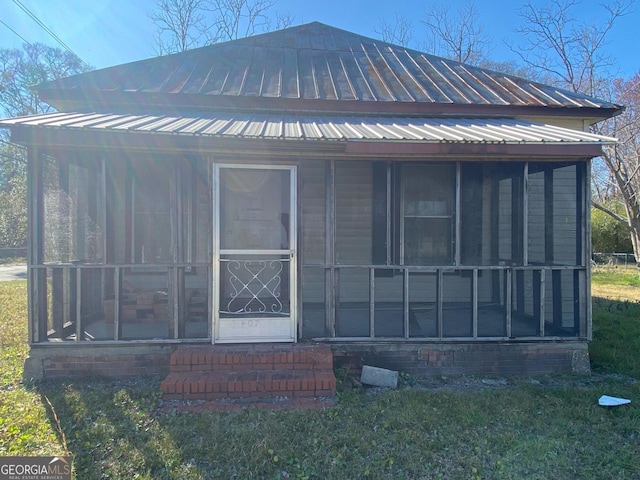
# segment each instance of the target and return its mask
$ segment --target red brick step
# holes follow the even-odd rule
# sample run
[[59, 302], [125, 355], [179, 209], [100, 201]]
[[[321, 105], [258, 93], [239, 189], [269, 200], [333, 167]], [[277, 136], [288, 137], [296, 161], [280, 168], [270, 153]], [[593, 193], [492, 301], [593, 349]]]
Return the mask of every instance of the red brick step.
[[271, 399], [299, 398], [297, 405], [303, 405], [302, 399], [310, 405], [315, 405], [312, 399], [323, 398], [333, 399], [336, 387], [331, 349], [326, 345], [304, 344], [252, 344], [248, 345], [218, 345], [178, 347], [171, 356], [170, 374], [161, 382], [164, 401], [196, 401], [219, 402], [223, 400], [236, 400], [238, 405], [279, 405], [283, 402], [275, 403]]

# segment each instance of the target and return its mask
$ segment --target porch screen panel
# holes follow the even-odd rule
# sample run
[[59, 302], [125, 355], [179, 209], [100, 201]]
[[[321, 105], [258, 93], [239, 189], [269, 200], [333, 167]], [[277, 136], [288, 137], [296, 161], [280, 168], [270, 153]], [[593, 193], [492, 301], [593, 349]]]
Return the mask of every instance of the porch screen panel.
[[212, 219], [211, 210], [212, 201], [210, 181], [211, 175], [205, 162], [200, 159], [191, 159], [191, 161], [182, 161], [183, 176], [181, 189], [182, 203], [182, 214], [179, 220], [183, 237], [180, 254], [186, 263], [206, 263], [210, 262], [211, 228]]
[[46, 156], [44, 163], [44, 263], [68, 263], [72, 262], [89, 263], [99, 263], [103, 262], [103, 234], [100, 216], [103, 210], [100, 204], [101, 173], [97, 163], [91, 159], [84, 161], [84, 166], [67, 159], [60, 159]]
[[490, 186], [485, 175], [486, 171], [482, 164], [474, 163], [461, 163], [461, 203], [460, 207], [461, 217], [460, 227], [461, 231], [461, 261], [463, 265], [481, 265], [490, 263], [487, 251], [488, 236], [490, 232], [490, 226], [488, 221], [485, 217], [490, 214], [490, 197], [487, 196]]
[[106, 179], [106, 223], [108, 235], [106, 235], [107, 263], [129, 263], [131, 259], [130, 247], [131, 243], [131, 199], [132, 179], [126, 163], [120, 157], [106, 157], [105, 161]]
[[171, 221], [171, 196], [170, 181], [173, 177], [173, 169], [164, 162], [144, 159], [138, 159], [132, 162], [133, 192], [133, 259], [134, 263], [164, 264], [173, 262], [172, 230]]
[[368, 269], [360, 268], [339, 268], [339, 298], [337, 302], [337, 323], [336, 334], [340, 337], [368, 337], [370, 334], [370, 310], [369, 281], [370, 277]]
[[46, 157], [44, 164], [44, 263], [63, 263], [78, 262], [97, 263], [103, 261], [102, 246], [103, 231], [99, 225], [98, 191], [99, 178], [94, 166], [90, 169], [71, 162], [67, 159], [58, 159], [51, 157]]
[[63, 341], [72, 341], [76, 339], [77, 312], [76, 307], [77, 280], [75, 276], [75, 271], [67, 267], [55, 267], [46, 269], [46, 294], [47, 304], [46, 308], [47, 314], [47, 328], [45, 334], [48, 341], [58, 342]]
[[513, 271], [512, 280], [512, 337], [540, 336], [540, 318], [541, 270], [518, 269]]
[[409, 337], [439, 337], [438, 326], [438, 275], [434, 272], [409, 272]]
[[106, 268], [91, 268], [81, 270], [82, 310], [83, 340], [114, 340], [114, 328], [116, 313], [116, 308], [114, 276], [114, 269]]
[[389, 276], [383, 275], [378, 275], [379, 270], [375, 272], [375, 286], [374, 293], [375, 297], [374, 312], [375, 323], [374, 330], [376, 337], [404, 337], [404, 277], [400, 271], [396, 271], [394, 275]]
[[553, 169], [553, 221], [553, 256], [555, 264], [564, 265], [576, 265], [578, 256], [578, 248], [581, 244], [580, 240], [581, 230], [579, 223], [582, 208], [578, 203], [578, 178], [576, 165], [569, 165]]
[[137, 267], [133, 269], [123, 269], [120, 296], [120, 329], [119, 338], [127, 340], [140, 339], [165, 339], [171, 337], [169, 327], [170, 311], [169, 302], [170, 294], [168, 286], [169, 276], [168, 269], [160, 270], [156, 267]]
[[61, 263], [70, 261], [69, 253], [70, 226], [67, 219], [68, 209], [68, 197], [60, 182], [65, 183], [60, 174], [60, 165], [57, 159], [49, 156], [43, 156], [43, 210], [44, 263]]
[[208, 329], [210, 318], [210, 313], [208, 308], [210, 289], [208, 283], [208, 272], [207, 268], [198, 266], [179, 270], [180, 274], [184, 275], [184, 292], [180, 292], [179, 298], [183, 298], [183, 304], [178, 307], [183, 309], [179, 315], [179, 338], [207, 338], [209, 334]]
[[316, 337], [325, 337], [329, 335], [326, 328], [325, 287], [325, 271], [324, 267], [302, 267], [302, 337], [306, 339]]
[[548, 261], [547, 253], [552, 253], [552, 248], [546, 245], [547, 241], [549, 228], [546, 224], [545, 215], [547, 202], [545, 200], [545, 170], [536, 168], [535, 164], [530, 164], [528, 179], [528, 234], [527, 243], [529, 264], [538, 265], [543, 265]]
[[372, 261], [372, 183], [373, 179], [371, 162], [336, 162], [335, 177], [336, 232], [335, 236], [336, 262], [340, 264], [361, 265], [369, 265]]
[[443, 272], [443, 310], [442, 314], [443, 320], [443, 337], [469, 337], [473, 335], [472, 324], [472, 278], [471, 271]]
[[523, 265], [523, 223], [524, 219], [523, 200], [523, 187], [524, 163], [509, 163], [498, 163], [488, 166], [491, 180], [491, 252], [492, 264], [507, 265]]
[[507, 275], [505, 270], [479, 270], [478, 275], [478, 337], [503, 337], [507, 335], [506, 326], [507, 309], [510, 307], [506, 302], [506, 281]]
[[298, 169], [299, 193], [298, 197], [301, 207], [302, 250], [302, 260], [304, 264], [321, 264], [325, 263], [326, 223], [325, 162], [303, 162]]
[[572, 265], [581, 264], [582, 232], [582, 200], [579, 194], [581, 188], [579, 172], [579, 166], [575, 164], [537, 164], [533, 163], [529, 165], [528, 188], [528, 258], [530, 263], [543, 265]]
[[586, 303], [580, 299], [584, 298], [584, 271], [574, 270], [549, 270], [547, 275], [545, 303], [545, 336], [575, 336], [579, 334], [580, 328], [580, 319], [586, 317]]

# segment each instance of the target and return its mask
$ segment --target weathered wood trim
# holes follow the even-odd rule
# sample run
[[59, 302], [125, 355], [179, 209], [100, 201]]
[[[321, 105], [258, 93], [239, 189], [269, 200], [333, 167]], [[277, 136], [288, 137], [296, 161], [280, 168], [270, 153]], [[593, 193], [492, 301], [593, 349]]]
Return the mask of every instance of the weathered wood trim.
[[336, 223], [336, 194], [335, 177], [336, 167], [335, 160], [331, 160], [326, 165], [325, 188], [325, 208], [326, 212], [325, 223], [325, 260], [326, 264], [332, 266], [325, 272], [329, 273], [325, 276], [325, 316], [327, 324], [326, 329], [330, 337], [335, 337], [336, 333], [336, 328], [337, 310], [339, 303], [339, 278], [334, 266], [336, 259], [335, 253]]
[[410, 319], [409, 302], [410, 298], [409, 289], [409, 270], [405, 269], [403, 272], [403, 309], [404, 331], [404, 338], [407, 339], [410, 337]]
[[444, 338], [443, 323], [443, 270], [438, 268], [437, 273], [436, 289], [437, 315], [437, 334], [438, 338]]
[[392, 244], [393, 246], [392, 237], [393, 228], [392, 203], [392, 166], [390, 162], [387, 162], [386, 175], [387, 179], [386, 184], [386, 217], [387, 221], [386, 236], [386, 265], [392, 265]]
[[553, 264], [554, 258], [554, 231], [553, 218], [554, 202], [553, 187], [554, 171], [550, 168], [544, 168], [544, 210], [545, 232], [544, 236], [545, 248], [545, 262], [548, 264]]
[[472, 299], [472, 328], [473, 332], [472, 335], [474, 339], [478, 339], [478, 269], [474, 268], [472, 271], [472, 283], [471, 287]]
[[[183, 190], [182, 186], [183, 176], [182, 162], [176, 162], [171, 165], [172, 172], [170, 184], [170, 201], [171, 205], [170, 212], [171, 239], [172, 259], [174, 263], [188, 261], [185, 257], [184, 252], [183, 238], [185, 232], [183, 218], [183, 200], [182, 196]], [[191, 235], [191, 231], [187, 231], [189, 236]]]
[[505, 270], [505, 297], [506, 323], [506, 334], [507, 338], [512, 338], [512, 313], [513, 309], [512, 298], [512, 270]]
[[522, 264], [526, 267], [528, 264], [528, 241], [529, 237], [528, 230], [528, 184], [529, 184], [528, 180], [529, 162], [526, 162], [523, 167], [522, 190], [522, 236], [521, 240]]
[[214, 270], [212, 265], [208, 265], [207, 268], [208, 295], [207, 303], [208, 309], [208, 316], [207, 320], [208, 328], [208, 333], [209, 339], [213, 339], [213, 322], [214, 314], [213, 310], [214, 306], [214, 289], [218, 288], [217, 279], [214, 282], [213, 274]]
[[582, 253], [586, 270], [584, 290], [584, 298], [580, 298], [586, 305], [586, 317], [579, 334], [585, 336], [590, 341], [593, 339], [591, 289], [591, 260], [590, 256], [592, 249], [591, 235], [592, 227], [591, 225], [590, 202], [586, 200], [591, 198], [591, 161], [588, 161], [584, 166], [583, 184], [582, 188], [584, 192], [583, 203], [584, 228], [583, 235], [584, 241]]
[[489, 158], [493, 160], [511, 160], [515, 157], [527, 157], [542, 160], [547, 157], [582, 158], [593, 158], [602, 154], [602, 144], [548, 144], [530, 143], [518, 144], [462, 143], [445, 142], [439, 143], [413, 142], [399, 142], [347, 141], [345, 151], [346, 155], [374, 155], [405, 156], [419, 155], [466, 156], [475, 157], [475, 161], [485, 161]]
[[102, 263], [105, 264], [110, 260], [107, 256], [108, 249], [107, 242], [108, 233], [107, 224], [108, 211], [107, 200], [107, 175], [105, 158], [101, 155], [99, 160], [100, 164], [101, 178], [99, 195], [100, 199], [99, 203], [102, 207], [99, 218], [99, 222], [102, 232], [102, 240], [101, 244], [102, 252]]
[[462, 196], [461, 191], [462, 186], [461, 183], [461, 162], [456, 162], [455, 185], [455, 217], [453, 237], [455, 242], [454, 251], [454, 265], [461, 265], [461, 231], [462, 227], [461, 208], [461, 200]]
[[114, 304], [114, 340], [117, 341], [121, 339], [121, 335], [122, 331], [120, 318], [121, 304], [121, 268], [117, 267], [114, 270], [114, 291], [115, 295]]
[[369, 269], [369, 328], [370, 326], [369, 333], [371, 338], [375, 338], [375, 270], [373, 267]]
[[540, 305], [539, 309], [540, 313], [540, 337], [545, 337], [546, 303], [546, 278], [547, 270], [543, 269], [540, 272]]
[[544, 296], [542, 290], [542, 279], [543, 271], [539, 270], [534, 270], [530, 273], [532, 273], [533, 307], [533, 317], [538, 319], [540, 332], [544, 331], [544, 314], [543, 316], [544, 307], [542, 304], [541, 300]]
[[178, 324], [180, 320], [177, 289], [178, 291], [177, 280], [177, 268], [172, 267], [167, 270], [168, 296], [168, 310], [167, 315], [169, 338], [176, 339], [179, 337], [178, 330]]
[[564, 294], [562, 287], [562, 270], [551, 269], [552, 281], [552, 286], [553, 324], [558, 327], [562, 327], [562, 305]]
[[28, 231], [27, 240], [28, 272], [28, 315], [29, 343], [36, 343], [46, 340], [47, 328], [47, 297], [46, 270], [33, 269], [34, 265], [43, 263], [44, 231], [43, 163], [43, 159], [38, 147], [29, 147], [27, 151], [27, 162], [28, 180], [27, 185]]
[[75, 341], [78, 342], [83, 338], [82, 315], [82, 275], [83, 269], [76, 269], [75, 272], [76, 283], [75, 312], [76, 316], [75, 320], [76, 324], [76, 336]]

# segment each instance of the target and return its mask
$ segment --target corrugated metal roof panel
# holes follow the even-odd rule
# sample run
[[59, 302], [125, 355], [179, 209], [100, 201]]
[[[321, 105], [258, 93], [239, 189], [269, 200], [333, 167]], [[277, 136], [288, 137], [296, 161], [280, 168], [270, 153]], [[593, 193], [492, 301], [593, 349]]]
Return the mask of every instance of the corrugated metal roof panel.
[[[505, 74], [463, 64], [341, 30], [315, 22], [308, 24], [171, 55], [104, 69], [42, 84], [38, 88], [44, 98], [55, 99], [56, 92], [68, 90], [82, 91], [89, 100], [96, 91], [178, 94], [198, 94], [216, 96], [318, 99], [322, 100], [493, 105], [498, 106], [550, 106], [555, 107], [619, 109], [617, 105], [580, 94], [552, 87]], [[288, 103], [289, 110], [296, 108]]]
[[269, 139], [280, 138], [287, 140], [327, 140], [348, 141], [357, 140], [393, 142], [398, 141], [484, 143], [615, 143], [616, 139], [561, 127], [508, 118], [501, 119], [489, 118], [390, 117], [386, 116], [320, 116], [225, 114], [206, 116], [175, 116], [127, 115], [92, 113], [52, 113], [40, 115], [0, 120], [0, 126], [12, 127], [19, 126], [73, 130], [117, 131], [142, 132], [161, 134], [181, 134], [240, 138], [245, 137]]

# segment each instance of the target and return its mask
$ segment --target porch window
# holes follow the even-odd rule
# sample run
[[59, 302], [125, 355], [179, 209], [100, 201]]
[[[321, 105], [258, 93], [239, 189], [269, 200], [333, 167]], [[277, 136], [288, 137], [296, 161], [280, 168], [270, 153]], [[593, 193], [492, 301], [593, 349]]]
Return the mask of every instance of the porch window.
[[403, 265], [447, 265], [453, 263], [455, 228], [455, 201], [455, 165], [405, 165], [402, 169], [402, 195], [400, 237]]
[[[371, 222], [368, 233], [371, 240], [371, 249], [374, 264], [385, 265], [407, 265], [422, 266], [453, 265], [455, 260], [456, 236], [456, 164], [403, 164], [389, 165], [385, 162], [373, 162], [370, 176]], [[384, 276], [393, 272], [380, 270], [377, 275]], [[362, 182], [366, 181], [365, 175], [358, 175]], [[363, 242], [364, 236], [358, 236]], [[338, 213], [341, 205], [337, 204]]]

